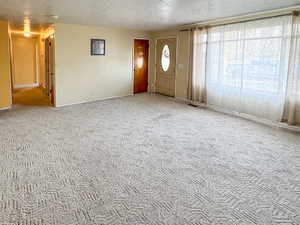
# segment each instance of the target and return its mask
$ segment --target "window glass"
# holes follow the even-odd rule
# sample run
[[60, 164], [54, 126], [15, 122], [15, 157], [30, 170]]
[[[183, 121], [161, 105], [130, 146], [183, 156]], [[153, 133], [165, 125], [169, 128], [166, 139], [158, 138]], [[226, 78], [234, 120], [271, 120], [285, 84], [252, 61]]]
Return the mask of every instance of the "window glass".
[[170, 50], [168, 45], [166, 45], [163, 47], [161, 61], [162, 68], [164, 72], [168, 71], [170, 64]]

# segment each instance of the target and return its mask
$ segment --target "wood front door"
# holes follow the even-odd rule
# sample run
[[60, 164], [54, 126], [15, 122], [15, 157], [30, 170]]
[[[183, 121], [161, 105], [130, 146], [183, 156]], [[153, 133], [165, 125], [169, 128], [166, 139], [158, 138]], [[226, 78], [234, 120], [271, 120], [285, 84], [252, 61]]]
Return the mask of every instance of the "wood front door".
[[161, 39], [157, 40], [156, 51], [156, 92], [161, 94], [170, 96], [174, 97], [175, 95], [175, 80], [176, 58], [176, 38], [172, 38], [168, 39]]
[[145, 92], [147, 92], [148, 88], [148, 61], [149, 41], [147, 40], [140, 40], [136, 39], [135, 41], [134, 39], [134, 94]]

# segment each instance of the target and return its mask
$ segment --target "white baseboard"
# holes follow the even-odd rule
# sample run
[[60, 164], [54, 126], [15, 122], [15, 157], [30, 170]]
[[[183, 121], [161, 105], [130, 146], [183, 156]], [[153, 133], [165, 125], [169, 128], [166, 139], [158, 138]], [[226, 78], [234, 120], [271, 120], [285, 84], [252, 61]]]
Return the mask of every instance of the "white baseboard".
[[127, 94], [129, 95], [116, 96], [110, 97], [99, 99], [84, 101], [77, 102], [64, 104], [59, 105], [55, 105], [56, 108], [59, 108], [69, 106], [80, 104], [90, 103], [95, 102], [108, 100], [112, 99], [116, 99], [124, 97], [133, 96], [133, 94]]
[[200, 104], [197, 106], [200, 107], [206, 108], [213, 111], [218, 112], [229, 115], [233, 116], [238, 117], [252, 121], [269, 126], [277, 128], [281, 128], [300, 133], [300, 127], [298, 126], [292, 126], [282, 122], [274, 122], [270, 120], [262, 118], [257, 117], [249, 114], [243, 113], [241, 113], [234, 111], [227, 110], [221, 107], [216, 106], [212, 105]]
[[292, 126], [282, 122], [275, 122], [265, 119], [250, 115], [245, 113], [241, 113], [224, 109], [224, 108], [212, 105], [209, 105], [202, 103], [193, 102], [187, 99], [181, 98], [175, 98], [175, 101], [181, 103], [187, 104], [191, 104], [197, 107], [204, 108], [217, 112], [218, 112], [229, 115], [234, 116], [253, 121], [259, 123], [269, 126], [273, 127], [286, 129], [291, 131], [298, 132], [300, 133], [300, 127], [298, 126]]
[[251, 115], [245, 113], [241, 113], [233, 111], [222, 109], [219, 107], [214, 106], [210, 105], [208, 105], [205, 107], [211, 110], [234, 116], [243, 118], [249, 120], [266, 125], [278, 128], [282, 128], [297, 132], [300, 132], [300, 127], [298, 126], [292, 126], [282, 122], [274, 122], [270, 120], [262, 118], [261, 118]]
[[188, 104], [192, 103], [191, 102], [190, 100], [183, 98], [175, 97], [174, 101], [175, 100], [177, 102]]
[[9, 110], [12, 108], [10, 107], [2, 107], [4, 108], [0, 108], [0, 111]]
[[32, 84], [25, 84], [13, 85], [13, 87], [14, 89], [23, 88], [38, 87], [39, 85], [39, 83], [34, 83]]

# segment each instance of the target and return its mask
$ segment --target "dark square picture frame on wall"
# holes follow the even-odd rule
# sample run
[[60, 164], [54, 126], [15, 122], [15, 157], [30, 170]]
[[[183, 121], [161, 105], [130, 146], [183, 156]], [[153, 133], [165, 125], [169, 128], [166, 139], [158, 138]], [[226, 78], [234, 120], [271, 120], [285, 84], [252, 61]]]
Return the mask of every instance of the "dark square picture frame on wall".
[[103, 39], [91, 39], [91, 55], [94, 56], [104, 56], [105, 54], [105, 40]]

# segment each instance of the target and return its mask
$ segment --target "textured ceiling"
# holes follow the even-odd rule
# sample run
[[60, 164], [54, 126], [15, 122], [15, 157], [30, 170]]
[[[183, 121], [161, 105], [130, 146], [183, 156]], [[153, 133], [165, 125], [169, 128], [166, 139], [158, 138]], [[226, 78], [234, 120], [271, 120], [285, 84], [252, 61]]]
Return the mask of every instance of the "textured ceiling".
[[[300, 0], [0, 0], [0, 19], [7, 19], [16, 27], [21, 26], [24, 16], [28, 16], [37, 27], [41, 24], [53, 23], [54, 22], [95, 25], [135, 29], [142, 30], [156, 30], [165, 29], [185, 24], [238, 15], [242, 14], [282, 8], [300, 4]], [[54, 19], [52, 15], [58, 16], [58, 19]]]

